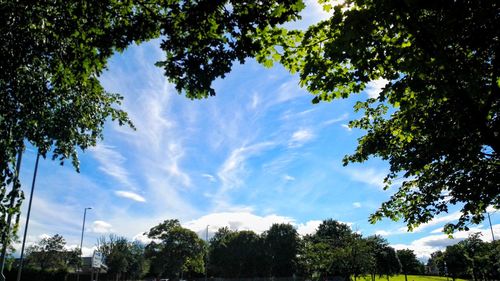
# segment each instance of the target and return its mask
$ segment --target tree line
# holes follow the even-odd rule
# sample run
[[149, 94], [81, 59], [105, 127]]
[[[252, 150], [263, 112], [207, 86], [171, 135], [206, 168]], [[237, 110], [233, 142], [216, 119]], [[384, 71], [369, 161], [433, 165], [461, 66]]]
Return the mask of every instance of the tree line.
[[464, 278], [476, 280], [500, 280], [500, 241], [485, 242], [480, 239], [480, 234], [476, 233], [471, 235], [466, 239], [454, 245], [447, 246], [444, 251], [437, 251], [433, 253], [428, 261], [428, 267], [430, 272], [437, 275], [449, 276], [454, 280], [457, 278]]
[[[426, 264], [418, 260], [413, 250], [407, 249], [396, 250], [390, 246], [387, 240], [377, 235], [364, 237], [359, 233], [352, 230], [347, 224], [331, 219], [324, 220], [318, 227], [315, 233], [301, 236], [291, 224], [274, 224], [266, 231], [260, 234], [250, 230], [233, 230], [226, 227], [218, 229], [208, 241], [203, 240], [193, 231], [183, 227], [178, 220], [172, 219], [161, 223], [144, 233], [150, 242], [131, 241], [126, 238], [113, 235], [99, 238], [96, 245], [97, 250], [103, 254], [107, 272], [99, 280], [137, 280], [143, 278], [167, 279], [171, 280], [209, 278], [241, 279], [246, 278], [273, 278], [293, 277], [314, 280], [327, 280], [337, 276], [348, 280], [356, 280], [361, 277], [373, 279], [384, 276], [388, 281], [393, 275], [404, 274], [407, 281], [407, 275], [434, 275], [477, 280], [500, 280], [500, 241], [484, 242], [477, 233], [454, 245], [447, 246], [445, 250], [433, 252]], [[37, 273], [37, 280], [67, 280], [68, 276], [80, 266], [79, 249], [67, 250], [64, 238], [57, 234], [52, 237], [43, 238], [36, 244], [28, 248], [25, 267], [29, 271]]]
[[[314, 234], [300, 236], [295, 228], [289, 224], [274, 224], [261, 235], [249, 230], [232, 230], [226, 227], [220, 229], [206, 242], [194, 232], [181, 226], [180, 222], [174, 219], [164, 221], [143, 234], [151, 240], [147, 244], [112, 235], [99, 238], [96, 247], [104, 256], [104, 262], [108, 268], [106, 275], [102, 276], [100, 280], [136, 280], [142, 278], [167, 278], [171, 280], [202, 278], [235, 278], [301, 277], [313, 280], [322, 280], [334, 277], [342, 277], [348, 280], [362, 276], [371, 276], [373, 281], [378, 276], [384, 276], [388, 279], [395, 274], [424, 274], [424, 266], [416, 257], [412, 250], [395, 250], [381, 236], [371, 236], [365, 237], [354, 231], [346, 224], [330, 219], [323, 221]], [[65, 240], [59, 235], [43, 239], [28, 249], [25, 268], [49, 275], [74, 272], [78, 264], [79, 250], [65, 250]]]

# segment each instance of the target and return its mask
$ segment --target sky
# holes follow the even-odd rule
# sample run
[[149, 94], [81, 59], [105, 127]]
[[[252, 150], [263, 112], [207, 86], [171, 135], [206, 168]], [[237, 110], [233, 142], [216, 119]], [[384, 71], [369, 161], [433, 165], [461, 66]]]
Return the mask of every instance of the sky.
[[[442, 226], [459, 218], [458, 208], [451, 208], [449, 213], [438, 217], [409, 233], [403, 223], [384, 220], [374, 225], [368, 223], [368, 218], [396, 189], [383, 190], [383, 180], [389, 165], [378, 158], [359, 164], [342, 165], [343, 156], [352, 153], [364, 132], [347, 127], [348, 122], [358, 117], [352, 109], [355, 102], [378, 94], [385, 81], [375, 81], [363, 92], [345, 99], [315, 105], [311, 103], [313, 96], [298, 86], [298, 77], [290, 74], [278, 65], [268, 70], [251, 59], [243, 65], [235, 65], [226, 79], [214, 81], [216, 96], [201, 100], [190, 100], [178, 94], [154, 63], [164, 57], [157, 39], [137, 46], [132, 46], [110, 60], [108, 69], [100, 79], [106, 90], [125, 96], [121, 108], [128, 112], [136, 130], [110, 122], [105, 124], [104, 139], [98, 145], [80, 154], [81, 171], [77, 174], [69, 162], [62, 166], [56, 161], [42, 160], [39, 167], [27, 240], [28, 246], [45, 237], [62, 234], [71, 248], [79, 246], [85, 207], [93, 207], [87, 211], [83, 245], [84, 255], [91, 255], [99, 237], [113, 234], [146, 242], [143, 233], [166, 219], [179, 219], [182, 225], [196, 232], [204, 239], [206, 230], [211, 235], [221, 227], [227, 226], [234, 230], [253, 230], [260, 234], [274, 223], [292, 223], [301, 235], [313, 233], [322, 220], [330, 218], [349, 224], [353, 230], [367, 236], [376, 234], [384, 236], [395, 249], [412, 248], [420, 259], [425, 259], [433, 252], [466, 238], [470, 232], [482, 232], [484, 241], [492, 240], [488, 223], [470, 226], [472, 231], [455, 233], [455, 240], [442, 233]], [[21, 179], [28, 199], [37, 151], [28, 147], [23, 159]], [[300, 29], [327, 16], [315, 2], [308, 1], [302, 21], [290, 25]], [[490, 209], [495, 236], [500, 238], [500, 214]], [[27, 199], [23, 206], [19, 236], [23, 234], [27, 205]]]

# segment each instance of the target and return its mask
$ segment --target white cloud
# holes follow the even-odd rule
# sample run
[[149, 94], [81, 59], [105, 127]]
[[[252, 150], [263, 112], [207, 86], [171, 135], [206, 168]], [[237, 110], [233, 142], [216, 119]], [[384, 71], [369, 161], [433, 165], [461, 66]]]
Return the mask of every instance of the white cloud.
[[257, 233], [261, 233], [269, 229], [274, 223], [292, 223], [294, 222], [293, 218], [276, 215], [259, 216], [248, 212], [222, 212], [218, 213], [214, 213], [206, 215], [194, 220], [189, 221], [183, 224], [186, 227], [198, 233], [201, 237], [205, 237], [207, 225], [210, 237], [220, 228], [227, 227], [232, 230], [251, 230]]
[[148, 238], [144, 233], [140, 233], [136, 235], [132, 238], [132, 241], [138, 241], [146, 245], [153, 241], [153, 239]]
[[361, 208], [362, 206], [363, 205], [359, 202], [355, 202], [352, 204], [354, 208]]
[[347, 174], [353, 181], [359, 182], [378, 187], [381, 189], [384, 187], [384, 179], [386, 175], [385, 172], [376, 170], [372, 168], [352, 168], [348, 167], [340, 171]]
[[385, 236], [389, 236], [393, 233], [383, 230], [379, 230], [375, 232], [375, 235]]
[[324, 122], [323, 121], [323, 125], [327, 126], [328, 125], [334, 124], [345, 120], [348, 118], [349, 114], [345, 113], [343, 115], [337, 118], [330, 119]]
[[294, 181], [295, 179], [296, 178], [287, 174], [283, 176], [283, 179], [286, 181]]
[[115, 191], [115, 193], [117, 196], [133, 200], [139, 202], [146, 202], [146, 199], [140, 195], [136, 193], [128, 191], [118, 190], [120, 191]]
[[115, 150], [115, 147], [102, 144], [98, 144], [94, 147], [89, 148], [89, 150], [92, 154], [92, 156], [100, 163], [99, 169], [110, 176], [114, 178], [119, 182], [127, 187], [132, 187], [132, 185], [129, 178], [129, 174], [126, 170], [122, 165], [126, 159], [122, 154]]
[[94, 221], [90, 231], [96, 233], [108, 233], [112, 232], [112, 226], [111, 224], [104, 221], [99, 220], [95, 220], [97, 221]]
[[293, 133], [289, 142], [289, 147], [299, 147], [306, 143], [307, 142], [313, 139], [315, 136], [311, 130], [309, 129], [300, 129], [302, 130], [298, 130]]
[[[443, 250], [447, 246], [455, 244], [467, 238], [471, 234], [478, 232], [481, 233], [481, 239], [485, 241], [492, 241], [491, 237], [490, 228], [477, 227], [476, 228], [472, 228], [468, 231], [463, 231], [455, 233], [451, 239], [445, 234], [431, 235], [415, 240], [409, 244], [396, 244], [390, 245], [397, 249], [404, 249], [408, 248], [414, 251], [418, 258], [424, 259], [428, 259], [431, 253], [436, 252], [434, 251]], [[493, 225], [494, 233], [496, 236], [500, 235], [500, 224]]]
[[[255, 215], [249, 210], [242, 210], [242, 211], [213, 213], [206, 215], [194, 220], [189, 221], [183, 224], [183, 226], [196, 232], [197, 232], [200, 237], [205, 238], [208, 225], [208, 236], [211, 237], [219, 228], [226, 227], [232, 230], [251, 230], [259, 234], [267, 230], [274, 224], [282, 223], [289, 224], [295, 227], [300, 236], [315, 233], [318, 227], [323, 222], [320, 220], [313, 220], [302, 223], [296, 223], [294, 218], [272, 214], [264, 216]], [[349, 222], [348, 225], [352, 225]]]
[[348, 131], [351, 132], [352, 131], [352, 127], [351, 129], [348, 124], [342, 124], [341, 127], [342, 127]]
[[260, 98], [257, 92], [254, 92], [251, 98], [251, 109], [253, 110], [257, 109], [257, 108], [261, 102], [260, 99]]
[[493, 213], [499, 210], [500, 209], [497, 209], [493, 206], [491, 205], [487, 207], [486, 211], [490, 213]]
[[298, 224], [297, 227], [297, 231], [300, 235], [305, 236], [303, 235], [313, 234], [316, 232], [319, 226], [322, 222], [321, 220], [312, 220], [302, 224]]
[[382, 90], [382, 89], [389, 81], [385, 79], [381, 78], [379, 78], [379, 79], [371, 81], [367, 84], [365, 91], [370, 98], [377, 98]]
[[216, 182], [216, 179], [213, 175], [209, 174], [202, 174], [202, 178], [203, 177], [207, 179], [211, 182]]
[[[421, 232], [429, 227], [438, 225], [442, 225], [442, 226], [447, 223], [457, 220], [460, 218], [461, 212], [458, 211], [453, 213], [433, 218], [432, 220], [426, 223], [424, 223], [420, 225], [412, 231], [416, 233]], [[398, 230], [403, 233], [407, 231], [407, 227], [403, 227]], [[433, 233], [436, 233], [436, 230], [434, 230]]]
[[224, 162], [219, 170], [218, 175], [222, 183], [222, 192], [226, 191], [229, 189], [240, 186], [242, 183], [242, 174], [245, 170], [245, 161], [249, 158], [260, 153], [264, 150], [269, 148], [275, 144], [271, 142], [263, 142], [248, 146], [245, 146], [232, 150], [228, 158]]
[[[90, 247], [83, 246], [82, 249], [82, 257], [91, 257], [93, 254], [97, 249], [97, 247], [96, 246]], [[80, 246], [76, 244], [66, 245], [66, 249], [73, 250], [81, 247]]]

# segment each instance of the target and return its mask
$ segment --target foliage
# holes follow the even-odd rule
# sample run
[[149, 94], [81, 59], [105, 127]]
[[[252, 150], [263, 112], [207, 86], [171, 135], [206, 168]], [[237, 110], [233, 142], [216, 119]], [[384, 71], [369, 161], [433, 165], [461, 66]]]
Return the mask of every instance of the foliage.
[[363, 91], [370, 81], [385, 79], [387, 83], [378, 97], [357, 103], [354, 108], [356, 112], [364, 112], [364, 116], [350, 123], [351, 127], [365, 130], [366, 134], [360, 138], [355, 154], [344, 157], [344, 164], [366, 161], [370, 157], [379, 157], [389, 162], [390, 170], [385, 180], [386, 189], [395, 184], [400, 189], [369, 218], [372, 223], [386, 217], [396, 220], [403, 218], [410, 230], [439, 214], [448, 211], [449, 204], [460, 206], [462, 215], [457, 222], [446, 226], [445, 230], [450, 234], [455, 230], [468, 230], [468, 223], [480, 223], [489, 204], [500, 209], [500, 188], [498, 184], [500, 172], [500, 57], [500, 29], [495, 27], [500, 19], [500, 6], [496, 0], [476, 1], [406, 1], [346, 0], [332, 7], [334, 1], [324, 0], [324, 8], [331, 9], [332, 17], [311, 26], [305, 32], [282, 30], [268, 33], [262, 40], [267, 45], [256, 58], [267, 66], [269, 60], [277, 60], [292, 72], [299, 72], [301, 85], [314, 94], [313, 103], [341, 98]]
[[[382, 256], [377, 260], [375, 248], [375, 240], [365, 239], [359, 234], [353, 233], [349, 226], [334, 220], [329, 219], [322, 222], [319, 226], [315, 234], [304, 237], [300, 251], [298, 260], [302, 271], [309, 277], [315, 280], [320, 280], [328, 277], [339, 276], [348, 279], [352, 276], [355, 278], [370, 272], [382, 272], [386, 274], [382, 269], [375, 271], [376, 262], [389, 257], [387, 256]], [[395, 262], [392, 260], [387, 260], [387, 264]]]
[[446, 263], [447, 274], [452, 277], [453, 280], [458, 277], [464, 276], [467, 272], [468, 265], [467, 261], [463, 247], [459, 244], [454, 244], [456, 245], [447, 246], [444, 255], [444, 260]]
[[167, 277], [170, 279], [177, 279], [181, 276], [182, 272], [188, 271], [199, 272], [204, 272], [205, 243], [194, 232], [181, 226], [178, 220], [167, 220], [150, 229], [145, 235], [153, 241], [148, 244], [145, 249], [145, 255], [150, 261], [150, 272], [157, 277]]
[[326, 276], [327, 276], [334, 261], [334, 253], [331, 248], [327, 243], [323, 242], [317, 242], [313, 240], [311, 236], [305, 236], [302, 242], [302, 245], [300, 249], [298, 259], [299, 265], [303, 274], [308, 277], [312, 278], [312, 280], [322, 280]]
[[428, 271], [427, 274], [438, 275], [444, 276], [446, 271], [445, 270], [444, 253], [441, 251], [432, 252], [427, 264]]
[[268, 231], [264, 232], [263, 235], [265, 254], [269, 261], [271, 276], [276, 277], [290, 277], [296, 272], [297, 262], [297, 256], [299, 244], [299, 236], [295, 228], [289, 224], [273, 224]]
[[122, 276], [126, 276], [126, 279], [140, 279], [147, 271], [145, 258], [144, 257], [144, 246], [137, 242], [129, 242], [125, 237], [118, 237], [114, 235], [110, 235], [108, 239], [101, 237], [98, 241], [96, 250], [104, 255], [104, 262], [108, 268], [107, 272], [115, 276], [115, 280], [120, 280]]
[[385, 275], [388, 280], [390, 276], [400, 273], [401, 269], [401, 264], [396, 253], [395, 249], [389, 246], [387, 240], [379, 236], [372, 236], [367, 238], [367, 242], [369, 246], [374, 259], [374, 262], [370, 274], [374, 281], [376, 275], [382, 276]]
[[407, 281], [407, 275], [410, 274], [420, 274], [424, 272], [420, 272], [420, 267], [421, 265], [412, 249], [401, 249], [396, 252], [399, 260], [401, 264], [401, 271], [405, 276], [405, 280]]
[[[102, 137], [104, 122], [109, 119], [115, 120], [121, 125], [125, 124], [132, 125], [125, 112], [118, 108], [122, 98], [119, 94], [107, 92], [101, 85], [98, 77], [106, 67], [107, 61], [114, 53], [123, 51], [128, 45], [159, 37], [163, 39], [161, 46], [167, 57], [156, 65], [165, 68], [165, 74], [179, 91], [185, 91], [189, 98], [199, 98], [214, 94], [211, 84], [213, 80], [224, 76], [230, 69], [234, 61], [242, 62], [261, 48], [255, 37], [262, 29], [271, 30], [277, 25], [298, 18], [298, 13], [304, 6], [301, 0], [267, 1], [256, 3], [244, 3], [234, 0], [216, 1], [204, 0], [200, 1], [160, 0], [144, 1], [140, 0], [122, 1], [111, 0], [93, 1], [19, 1], [8, 0], [0, 2], [0, 200], [0, 231], [6, 234], [5, 214], [18, 214], [22, 198], [19, 182], [15, 180], [15, 155], [22, 153], [26, 141], [36, 148], [45, 157], [52, 151], [52, 158], [62, 162], [69, 158], [78, 171], [78, 161], [77, 152], [95, 145]], [[15, 185], [12, 192], [7, 193], [7, 187], [14, 181]]]
[[447, 274], [453, 278], [460, 277], [464, 277], [476, 280], [496, 280], [500, 278], [500, 267], [498, 261], [500, 256], [499, 253], [498, 241], [490, 242], [486, 242], [480, 239], [480, 233], [475, 233], [457, 244], [446, 247], [444, 252], [439, 251], [432, 253], [427, 265], [431, 269], [431, 273], [437, 274], [444, 276]]
[[77, 267], [80, 260], [80, 253], [79, 249], [70, 250], [66, 249], [66, 241], [61, 235], [57, 234], [53, 236], [41, 239], [38, 243], [27, 248], [26, 255], [26, 263], [27, 267], [31, 267], [43, 271], [64, 271], [66, 272]]
[[264, 239], [252, 231], [232, 231], [226, 228], [220, 228], [210, 241], [209, 256], [210, 266], [213, 270], [213, 273], [225, 278], [238, 278], [267, 277], [270, 273], [270, 267], [268, 263], [272, 261], [266, 257], [266, 250], [264, 246]]

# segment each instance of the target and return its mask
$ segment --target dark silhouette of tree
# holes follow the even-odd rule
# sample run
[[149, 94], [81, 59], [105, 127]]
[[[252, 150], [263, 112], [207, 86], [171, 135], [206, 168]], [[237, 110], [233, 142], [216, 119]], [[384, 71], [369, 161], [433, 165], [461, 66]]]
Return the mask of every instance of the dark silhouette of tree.
[[264, 245], [264, 249], [271, 268], [271, 275], [275, 277], [291, 277], [296, 272], [298, 248], [300, 239], [296, 230], [291, 224], [273, 224], [268, 231], [263, 233]]
[[399, 260], [401, 264], [401, 271], [405, 276], [405, 281], [407, 281], [407, 275], [410, 274], [420, 274], [420, 267], [421, 265], [412, 249], [403, 249], [401, 250], [397, 250], [397, 255]]
[[144, 255], [144, 246], [138, 242], [130, 242], [124, 237], [119, 237], [111, 234], [107, 240], [106, 237], [101, 237], [98, 241], [97, 246], [97, 250], [104, 255], [104, 263], [108, 268], [107, 273], [115, 276], [115, 280], [140, 279], [146, 272], [147, 267]]
[[183, 273], [188, 271], [199, 272], [204, 272], [205, 242], [198, 237], [196, 233], [188, 229], [184, 228], [180, 225], [179, 220], [167, 220], [150, 229], [145, 235], [153, 241], [148, 244], [145, 249], [145, 256], [150, 260], [150, 273], [157, 277], [167, 277], [170, 279], [179, 279]]
[[70, 250], [66, 248], [66, 241], [61, 235], [57, 234], [51, 237], [44, 238], [34, 245], [27, 248], [26, 261], [26, 266], [44, 272], [48, 272], [63, 271], [67, 273], [72, 269], [74, 269], [78, 266], [80, 259], [80, 253], [79, 249]]

